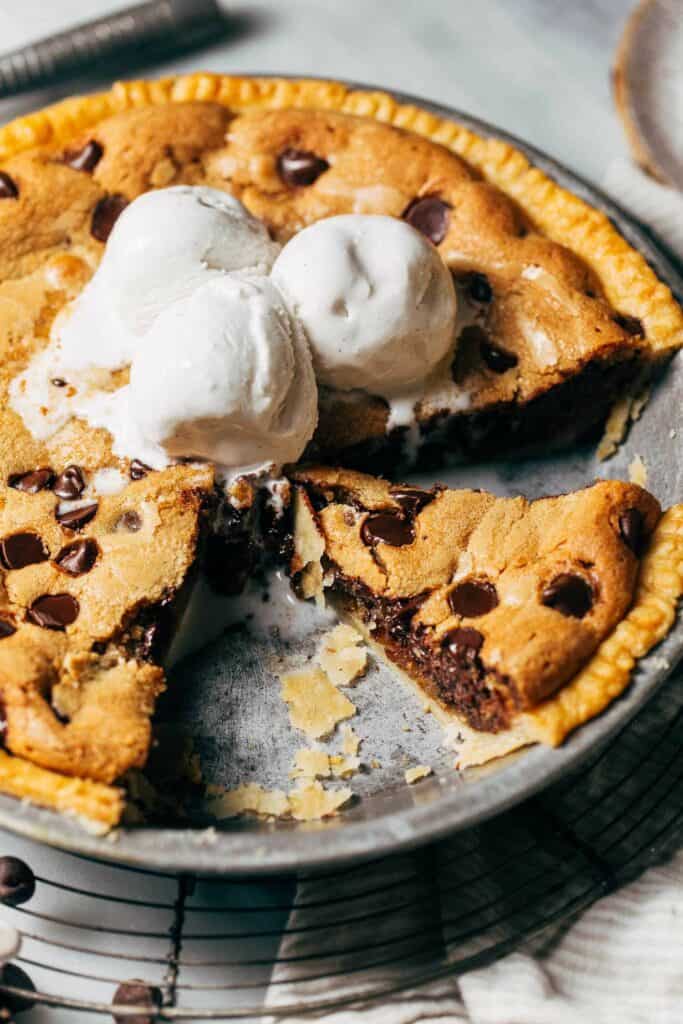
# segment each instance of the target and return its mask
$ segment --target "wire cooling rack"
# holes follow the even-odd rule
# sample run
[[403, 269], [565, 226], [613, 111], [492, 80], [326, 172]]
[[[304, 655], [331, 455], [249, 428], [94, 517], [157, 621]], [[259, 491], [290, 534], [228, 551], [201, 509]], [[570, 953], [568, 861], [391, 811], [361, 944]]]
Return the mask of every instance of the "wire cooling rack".
[[[159, 988], [162, 1002], [157, 1012], [146, 1010], [147, 1020], [250, 1019], [298, 1014], [371, 998], [481, 965], [523, 944], [537, 949], [581, 909], [671, 852], [680, 843], [683, 814], [683, 678], [670, 682], [638, 718], [576, 774], [493, 821], [422, 850], [330, 872], [266, 880], [222, 880], [173, 875], [108, 865], [46, 848], [7, 834], [0, 835], [0, 855], [15, 854], [29, 863], [38, 879], [34, 897], [22, 906], [1, 908], [0, 917], [21, 930], [24, 945], [16, 962], [36, 986], [35, 1007], [21, 1018], [27, 1024], [81, 1020], [112, 1014], [112, 996], [120, 983], [136, 978]], [[0, 983], [0, 994], [20, 992]]]

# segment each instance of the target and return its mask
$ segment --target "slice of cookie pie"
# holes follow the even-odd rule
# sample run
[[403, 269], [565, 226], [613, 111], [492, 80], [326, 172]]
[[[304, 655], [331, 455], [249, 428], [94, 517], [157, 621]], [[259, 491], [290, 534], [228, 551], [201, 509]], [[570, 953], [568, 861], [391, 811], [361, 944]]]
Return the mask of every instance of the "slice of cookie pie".
[[351, 471], [311, 467], [297, 472], [295, 551], [292, 567], [295, 584], [304, 598], [326, 592], [415, 688], [442, 722], [458, 726], [461, 765], [486, 760], [532, 742], [560, 743], [571, 730], [600, 712], [625, 688], [635, 661], [666, 634], [674, 618], [677, 600], [683, 590], [683, 505], [662, 515], [657, 500], [637, 485], [605, 480], [575, 493], [529, 501], [522, 498], [501, 498], [479, 491], [400, 486]]

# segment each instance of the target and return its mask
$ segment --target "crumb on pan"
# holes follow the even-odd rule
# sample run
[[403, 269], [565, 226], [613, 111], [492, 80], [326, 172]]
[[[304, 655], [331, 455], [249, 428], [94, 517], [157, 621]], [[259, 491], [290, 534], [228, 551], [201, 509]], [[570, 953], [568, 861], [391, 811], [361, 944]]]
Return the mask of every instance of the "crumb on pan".
[[320, 668], [316, 668], [286, 673], [281, 676], [282, 697], [289, 706], [289, 715], [292, 726], [302, 731], [312, 739], [319, 739], [330, 734], [334, 729], [338, 722], [351, 717], [356, 713], [356, 707], [345, 695], [341, 693]]
[[417, 765], [406, 770], [404, 774], [406, 783], [410, 785], [432, 774], [433, 770], [430, 766], [422, 765]]
[[643, 458], [640, 454], [636, 454], [630, 463], [628, 469], [630, 482], [638, 485], [644, 488], [647, 486], [648, 476], [647, 466]]
[[363, 673], [367, 666], [367, 649], [363, 646], [359, 646], [363, 640], [361, 634], [351, 626], [342, 623], [335, 627], [321, 638], [316, 657], [317, 662], [335, 685], [348, 685], [355, 682]]

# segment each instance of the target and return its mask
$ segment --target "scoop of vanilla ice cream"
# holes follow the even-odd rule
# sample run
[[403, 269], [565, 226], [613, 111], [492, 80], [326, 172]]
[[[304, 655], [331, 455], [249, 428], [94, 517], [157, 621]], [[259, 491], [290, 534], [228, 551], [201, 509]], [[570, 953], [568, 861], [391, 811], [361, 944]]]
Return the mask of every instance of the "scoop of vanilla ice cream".
[[319, 221], [294, 236], [285, 246], [273, 265], [272, 277], [285, 296], [294, 315], [302, 321], [309, 340], [319, 381], [335, 389], [361, 388], [390, 398], [420, 384], [454, 347], [455, 339], [456, 295], [451, 275], [434, 246], [404, 221], [383, 215], [342, 215]]
[[202, 457], [235, 472], [266, 463], [284, 464], [299, 459], [317, 424], [317, 388], [310, 352], [303, 332], [287, 309], [281, 295], [267, 277], [235, 275], [217, 277], [201, 285], [189, 297], [176, 301], [158, 316], [135, 355], [131, 366], [128, 409], [146, 443], [159, 444], [170, 457]]
[[104, 255], [94, 276], [59, 327], [62, 363], [65, 368], [80, 369], [92, 364], [113, 369], [129, 363], [143, 334], [147, 332], [157, 316], [178, 299], [186, 297], [206, 281], [225, 272], [244, 271], [253, 274], [267, 274], [281, 247], [270, 238], [264, 224], [252, 216], [238, 200], [223, 191], [201, 186], [178, 186], [144, 193], [125, 208], [108, 238]]

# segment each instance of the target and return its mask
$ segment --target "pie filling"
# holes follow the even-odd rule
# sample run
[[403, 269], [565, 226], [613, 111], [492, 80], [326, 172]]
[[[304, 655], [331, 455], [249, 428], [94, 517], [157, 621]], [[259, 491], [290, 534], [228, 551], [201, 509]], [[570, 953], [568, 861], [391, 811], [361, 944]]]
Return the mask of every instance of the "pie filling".
[[414, 628], [412, 620], [424, 597], [388, 601], [373, 594], [362, 582], [346, 579], [327, 566], [335, 580], [329, 589], [334, 599], [348, 615], [363, 623], [373, 641], [379, 643], [389, 659], [415, 681], [429, 698], [457, 713], [469, 725], [476, 730], [496, 732], [507, 728], [518, 705], [513, 683], [496, 670], [485, 665], [480, 655], [483, 636], [473, 627], [462, 627], [452, 630], [437, 644], [431, 631], [422, 627]]

